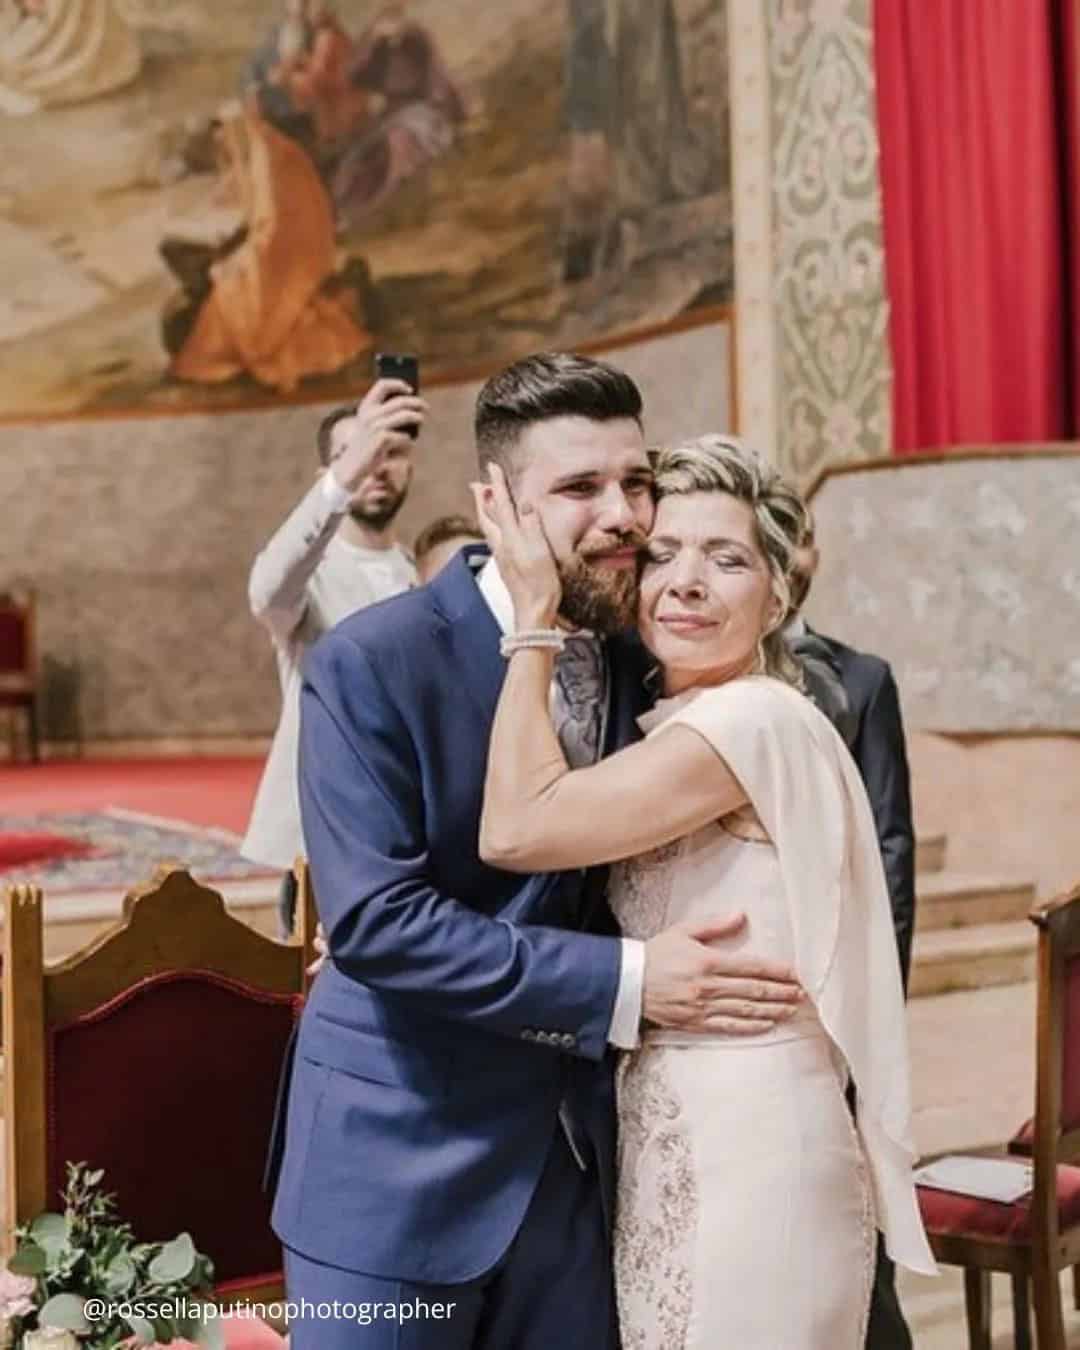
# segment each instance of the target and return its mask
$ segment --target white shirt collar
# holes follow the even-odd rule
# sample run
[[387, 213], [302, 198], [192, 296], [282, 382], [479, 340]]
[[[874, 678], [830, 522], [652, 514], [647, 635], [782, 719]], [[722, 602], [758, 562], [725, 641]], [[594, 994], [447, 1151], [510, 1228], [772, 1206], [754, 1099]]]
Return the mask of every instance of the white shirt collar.
[[503, 635], [512, 632], [514, 628], [514, 611], [512, 598], [493, 558], [489, 558], [480, 570], [477, 579], [477, 584]]
[[[514, 632], [514, 610], [512, 597], [499, 571], [495, 560], [492, 556], [485, 562], [477, 577], [477, 584], [502, 633], [506, 634]], [[566, 632], [568, 636], [595, 638], [596, 634], [586, 628]]]

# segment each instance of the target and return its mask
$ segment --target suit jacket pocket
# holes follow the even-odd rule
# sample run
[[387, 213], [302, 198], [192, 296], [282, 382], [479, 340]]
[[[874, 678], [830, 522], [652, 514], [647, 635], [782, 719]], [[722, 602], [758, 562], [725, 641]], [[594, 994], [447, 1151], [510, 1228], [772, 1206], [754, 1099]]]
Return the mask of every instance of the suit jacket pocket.
[[315, 1009], [312, 1017], [305, 1019], [300, 1035], [299, 1052], [307, 1059], [355, 1077], [380, 1084], [405, 1088], [423, 1095], [444, 1095], [446, 1088], [446, 1057], [434, 1048], [429, 1050], [344, 1021]]

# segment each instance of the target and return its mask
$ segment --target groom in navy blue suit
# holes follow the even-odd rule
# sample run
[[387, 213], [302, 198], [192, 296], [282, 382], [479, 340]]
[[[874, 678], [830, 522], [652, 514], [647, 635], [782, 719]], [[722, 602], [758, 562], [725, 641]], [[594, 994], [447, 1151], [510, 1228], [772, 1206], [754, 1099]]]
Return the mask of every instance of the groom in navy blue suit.
[[[618, 1343], [610, 1264], [615, 1132], [612, 1046], [633, 1047], [642, 1018], [665, 1026], [755, 1032], [790, 1014], [798, 994], [788, 971], [726, 956], [709, 941], [735, 931], [737, 916], [696, 931], [678, 925], [643, 944], [620, 939], [604, 897], [605, 869], [524, 877], [482, 865], [477, 846], [489, 734], [504, 672], [498, 638], [514, 624], [508, 593], [484, 549], [468, 549], [427, 586], [363, 610], [324, 636], [310, 657], [302, 697], [300, 797], [312, 877], [330, 952], [301, 1020], [288, 1094], [284, 1151], [274, 1209], [275, 1228], [285, 1245], [288, 1295], [302, 1310], [290, 1329], [292, 1350], [549, 1350], [614, 1350]], [[638, 390], [627, 375], [601, 362], [554, 353], [527, 358], [490, 379], [477, 400], [476, 433], [481, 463], [499, 461], [518, 500], [535, 506], [558, 561], [565, 594], [559, 618], [581, 637], [573, 662], [561, 663], [552, 690], [553, 714], [571, 764], [613, 751], [637, 737], [635, 717], [647, 707], [645, 654], [630, 635], [636, 608], [636, 557], [654, 514]]]

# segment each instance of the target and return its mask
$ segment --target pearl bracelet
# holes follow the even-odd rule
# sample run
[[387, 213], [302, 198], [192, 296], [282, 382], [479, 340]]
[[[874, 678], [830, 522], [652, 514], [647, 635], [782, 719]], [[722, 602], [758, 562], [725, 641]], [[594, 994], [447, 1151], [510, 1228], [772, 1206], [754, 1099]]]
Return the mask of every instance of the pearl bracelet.
[[547, 649], [561, 652], [565, 645], [565, 637], [561, 630], [553, 628], [523, 630], [503, 636], [500, 641], [500, 654], [505, 658], [509, 658], [515, 651], [527, 649]]

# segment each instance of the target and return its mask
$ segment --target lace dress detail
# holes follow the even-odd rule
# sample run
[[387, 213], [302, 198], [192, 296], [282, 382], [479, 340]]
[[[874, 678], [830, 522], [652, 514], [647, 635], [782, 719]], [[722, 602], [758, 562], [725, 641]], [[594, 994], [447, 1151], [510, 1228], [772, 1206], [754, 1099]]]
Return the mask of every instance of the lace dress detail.
[[620, 1143], [619, 1148], [619, 1203], [614, 1236], [614, 1258], [619, 1301], [623, 1350], [684, 1349], [693, 1308], [694, 1233], [697, 1209], [697, 1192], [690, 1141], [681, 1121], [683, 1107], [666, 1077], [662, 1052], [644, 1050], [623, 1060], [619, 1076]]
[[679, 854], [682, 841], [676, 840], [612, 867], [610, 885], [611, 895], [618, 895], [618, 916], [623, 935], [644, 941], [656, 935], [667, 925], [667, 913], [670, 905], [674, 872], [670, 865]]

